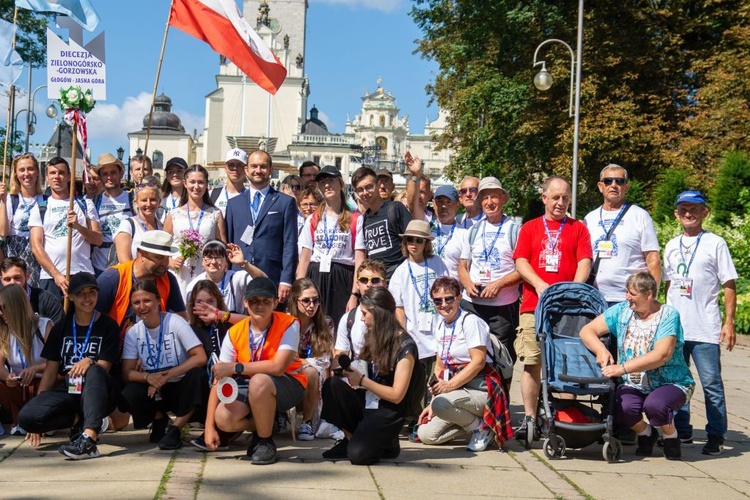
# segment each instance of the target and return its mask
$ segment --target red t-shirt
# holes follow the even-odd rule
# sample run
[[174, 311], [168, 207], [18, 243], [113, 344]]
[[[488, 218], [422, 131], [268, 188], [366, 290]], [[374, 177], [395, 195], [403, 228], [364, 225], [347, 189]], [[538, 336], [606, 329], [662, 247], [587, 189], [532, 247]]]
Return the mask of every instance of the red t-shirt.
[[[562, 221], [547, 220], [548, 237], [541, 216], [522, 225], [519, 233], [517, 245], [513, 257], [515, 259], [523, 258], [527, 260], [540, 278], [549, 284], [565, 281], [572, 281], [576, 273], [578, 262], [583, 259], [592, 259], [592, 251], [589, 232], [585, 225], [579, 221], [568, 217], [565, 221], [562, 232], [558, 238], [558, 234]], [[538, 301], [538, 297], [535, 288], [531, 285], [524, 281], [523, 286], [523, 292], [520, 313], [534, 312]], [[551, 270], [557, 265], [557, 273]]]

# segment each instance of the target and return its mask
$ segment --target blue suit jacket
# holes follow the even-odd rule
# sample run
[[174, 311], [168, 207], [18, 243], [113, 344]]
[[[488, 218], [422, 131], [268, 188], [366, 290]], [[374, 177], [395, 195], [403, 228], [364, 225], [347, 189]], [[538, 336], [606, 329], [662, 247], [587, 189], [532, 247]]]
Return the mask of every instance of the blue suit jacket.
[[275, 190], [271, 187], [262, 205], [256, 222], [252, 245], [247, 245], [241, 238], [248, 226], [253, 225], [250, 207], [250, 190], [246, 190], [239, 195], [229, 200], [226, 211], [227, 236], [229, 241], [239, 245], [246, 259], [264, 271], [277, 285], [281, 282], [292, 284], [295, 278], [298, 251], [297, 246], [297, 207], [293, 198]]

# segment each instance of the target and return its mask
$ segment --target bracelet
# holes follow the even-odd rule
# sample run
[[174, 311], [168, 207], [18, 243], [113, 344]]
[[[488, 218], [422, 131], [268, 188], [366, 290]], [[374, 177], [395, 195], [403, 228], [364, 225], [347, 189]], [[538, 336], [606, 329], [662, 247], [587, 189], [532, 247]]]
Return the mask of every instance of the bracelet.
[[627, 375], [628, 373], [627, 368], [626, 370], [625, 363], [627, 362], [623, 362], [621, 366], [622, 366], [624, 373], [625, 374]]
[[413, 175], [410, 179], [411, 181], [415, 183], [419, 183], [421, 181], [421, 177], [414, 177]]
[[353, 292], [350, 294], [358, 299], [361, 299], [362, 296], [360, 292]]
[[362, 384], [364, 377], [365, 379], [365, 374], [362, 374], [362, 375], [358, 384], [357, 385], [361, 387], [363, 387]]
[[226, 311], [222, 317], [221, 320], [222, 324], [223, 323], [227, 322], [230, 318], [231, 317], [231, 313], [230, 311]]

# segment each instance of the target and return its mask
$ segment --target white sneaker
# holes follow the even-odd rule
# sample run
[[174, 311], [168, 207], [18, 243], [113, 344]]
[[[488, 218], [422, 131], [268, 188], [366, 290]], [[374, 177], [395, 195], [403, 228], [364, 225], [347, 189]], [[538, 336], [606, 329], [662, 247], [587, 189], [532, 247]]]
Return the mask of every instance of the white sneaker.
[[109, 427], [110, 420], [109, 417], [104, 417], [102, 421], [102, 424], [100, 429], [99, 434], [104, 434], [102, 433], [106, 432]]
[[10, 432], [11, 437], [12, 436], [25, 436], [27, 433], [24, 429], [17, 425], [13, 426]]
[[299, 432], [297, 434], [297, 438], [303, 441], [310, 441], [314, 440], [315, 436], [311, 425], [307, 423], [301, 424]]
[[466, 448], [467, 451], [472, 451], [476, 452], [480, 451], [484, 451], [487, 447], [492, 439], [493, 433], [489, 428], [483, 427], [474, 430], [471, 437], [470, 441]]

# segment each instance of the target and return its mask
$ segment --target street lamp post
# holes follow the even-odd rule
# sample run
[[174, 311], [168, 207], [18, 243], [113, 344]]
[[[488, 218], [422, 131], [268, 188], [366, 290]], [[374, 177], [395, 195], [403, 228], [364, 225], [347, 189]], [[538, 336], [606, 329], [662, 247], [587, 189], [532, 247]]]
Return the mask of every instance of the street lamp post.
[[534, 78], [534, 84], [540, 91], [545, 91], [552, 87], [553, 80], [546, 68], [545, 60], [537, 61], [539, 50], [544, 46], [551, 43], [558, 43], [564, 45], [569, 51], [571, 58], [570, 97], [569, 102], [569, 116], [574, 118], [574, 133], [572, 175], [572, 201], [571, 214], [575, 219], [577, 205], [578, 161], [579, 140], [580, 108], [581, 64], [583, 28], [583, 16], [584, 0], [579, 0], [577, 38], [577, 47], [575, 52], [566, 42], [558, 39], [548, 39], [539, 44], [534, 53], [533, 67], [542, 66], [541, 70]]

